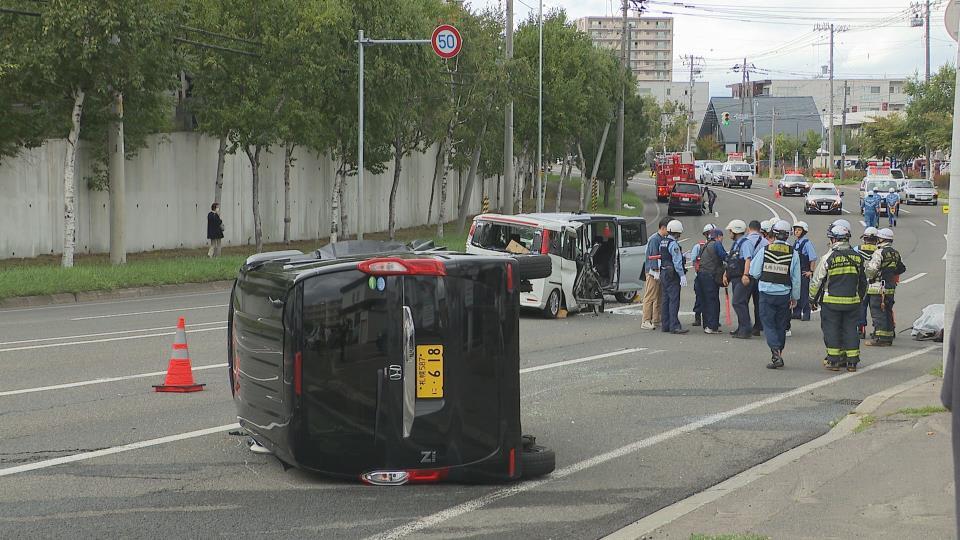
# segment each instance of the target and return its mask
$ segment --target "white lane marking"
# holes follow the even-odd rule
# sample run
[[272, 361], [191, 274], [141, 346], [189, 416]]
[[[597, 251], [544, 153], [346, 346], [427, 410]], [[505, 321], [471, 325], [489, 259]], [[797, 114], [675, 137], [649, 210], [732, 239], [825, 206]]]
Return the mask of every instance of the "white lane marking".
[[842, 212], [847, 213], [845, 214], [850, 214], [852, 213], [848, 210], [844, 208], [842, 208]]
[[0, 469], [0, 477], [7, 476], [29, 471], [47, 468], [58, 465], [91, 459], [95, 458], [184, 440], [241, 428], [238, 422], [179, 434], [162, 437], [99, 450], [74, 454], [17, 466]]
[[928, 346], [928, 347], [862, 368], [856, 372], [833, 375], [825, 379], [733, 409], [706, 416], [698, 420], [581, 461], [557, 470], [549, 476], [542, 479], [518, 483], [512, 486], [494, 491], [482, 496], [448, 508], [371, 537], [376, 540], [391, 540], [402, 538], [487, 506], [497, 501], [537, 488], [554, 480], [561, 479], [582, 471], [611, 461], [677, 437], [781, 401], [810, 392], [816, 389], [927, 353], [939, 348], [941, 346]]
[[[239, 424], [235, 423], [168, 436], [95, 451], [85, 452], [13, 467], [4, 468], [0, 469], [0, 477], [11, 475], [104, 456], [188, 439], [240, 428]], [[545, 370], [647, 350], [646, 348], [630, 348], [591, 356], [521, 369], [519, 373], [527, 373]], [[119, 380], [138, 377], [154, 376], [154, 373], [116, 378], [113, 379]], [[204, 366], [204, 370], [219, 367], [225, 367], [226, 364]], [[26, 393], [23, 391], [12, 391], [12, 393]], [[98, 380], [90, 383], [107, 382]], [[8, 395], [8, 392], [0, 395]]]
[[933, 227], [937, 227], [937, 226], [934, 222], [925, 219], [924, 221], [929, 225]]
[[521, 374], [551, 369], [564, 366], [577, 364], [607, 358], [647, 350], [647, 348], [629, 348], [625, 349], [581, 358], [568, 360], [542, 365], [525, 368], [519, 371]]
[[923, 272], [921, 272], [907, 279], [903, 280], [899, 282], [899, 285], [904, 285], [921, 278], [927, 275], [927, 273]]
[[[72, 388], [97, 384], [152, 377], [156, 377], [165, 375], [167, 371], [160, 371], [131, 375], [102, 378], [84, 381], [47, 386], [6, 391], [0, 391], [0, 397], [40, 392], [45, 391]], [[192, 366], [192, 371], [198, 371], [228, 367], [227, 363], [210, 365]]]
[[[946, 250], [943, 256], [942, 255], [942, 260], [946, 260]], [[944, 234], [944, 239], [947, 240], [947, 234]]]
[[86, 320], [110, 318], [139, 315], [165, 313], [185, 311], [206, 309], [219, 308], [223, 308], [228, 306], [228, 304], [222, 304], [220, 305], [213, 305], [193, 307], [185, 307], [170, 309], [148, 311], [110, 314], [104, 315], [90, 316], [71, 318], [70, 321], [81, 321]]
[[862, 220], [859, 222], [861, 226], [866, 227], [866, 222]]
[[123, 304], [128, 303], [141, 302], [160, 301], [169, 299], [188, 298], [201, 296], [220, 295], [231, 292], [228, 287], [220, 291], [216, 291], [176, 295], [166, 295], [146, 296], [129, 299], [103, 302], [79, 302], [24, 308], [15, 308], [0, 310], [0, 314], [59, 309], [82, 307], [84, 308], [93, 306]]
[[731, 189], [727, 188], [718, 188], [724, 193], [726, 193], [741, 197], [764, 206], [768, 211], [770, 211], [774, 219], [780, 219], [779, 214], [770, 206], [760, 200], [751, 198], [744, 194], [735, 192]]
[[904, 208], [901, 208], [900, 211], [906, 214], [910, 214], [913, 213]]
[[[162, 330], [169, 330], [170, 326], [161, 327], [109, 332], [96, 333], [90, 334], [31, 339], [27, 340], [10, 341], [6, 342], [0, 342], [0, 346], [28, 343], [36, 343], [72, 339], [77, 339], [93, 337], [99, 337], [111, 335], [129, 334], [143, 332], [150, 332]], [[191, 327], [217, 325], [224, 325], [227, 321], [216, 321], [218, 322], [200, 323], [191, 324]]]
[[687, 241], [690, 239], [688, 238], [684, 238], [680, 240], [679, 239], [678, 243], [682, 243]]
[[[93, 340], [84, 340], [71, 342], [55, 343], [6, 348], [0, 348], [0, 353], [28, 350], [42, 349], [56, 347], [72, 346], [92, 344], [110, 342], [168, 336], [172, 336], [176, 332], [164, 332], [158, 333], [108, 338]], [[226, 330], [226, 326], [191, 330], [187, 330], [187, 334], [222, 330]]]
[[719, 212], [717, 211], [715, 211], [714, 214], [716, 218], [719, 218]]

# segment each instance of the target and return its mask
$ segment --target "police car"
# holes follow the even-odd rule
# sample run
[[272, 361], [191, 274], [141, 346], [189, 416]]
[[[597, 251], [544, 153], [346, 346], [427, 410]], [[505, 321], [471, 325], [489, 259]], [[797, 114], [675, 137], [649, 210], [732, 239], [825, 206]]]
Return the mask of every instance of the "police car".
[[810, 189], [811, 184], [802, 174], [789, 172], [780, 179], [777, 188], [781, 196], [795, 195], [804, 196]]
[[811, 214], [816, 213], [825, 214], [842, 214], [842, 201], [843, 193], [832, 183], [815, 183], [811, 185], [806, 197], [804, 207], [804, 214]]

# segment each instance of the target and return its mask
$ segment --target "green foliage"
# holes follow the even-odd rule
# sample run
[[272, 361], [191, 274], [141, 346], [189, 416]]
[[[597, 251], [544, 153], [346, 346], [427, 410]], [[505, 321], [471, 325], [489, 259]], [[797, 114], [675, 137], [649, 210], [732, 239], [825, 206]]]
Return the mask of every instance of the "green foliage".
[[898, 410], [893, 414], [898, 414], [918, 418], [926, 417], [934, 414], [948, 412], [946, 408], [942, 406], [925, 406], [918, 408], [903, 408]]
[[713, 135], [707, 135], [697, 139], [695, 144], [696, 146], [695, 155], [696, 159], [714, 159], [719, 160], [724, 158], [725, 154], [721, 145]]
[[[629, 92], [625, 101], [624, 142], [624, 178], [629, 178], [641, 171], [646, 164], [645, 151], [650, 146], [659, 113], [659, 109], [651, 96], [642, 97], [634, 92]], [[613, 182], [615, 173], [615, 157], [616, 139], [613, 135], [615, 129], [611, 126], [611, 134], [607, 139], [597, 176], [607, 188]], [[595, 157], [600, 138], [596, 140], [584, 140], [583, 149], [587, 156]]]
[[911, 158], [923, 153], [923, 146], [915, 133], [911, 129], [908, 120], [904, 114], [896, 113], [885, 117], [879, 117], [873, 122], [864, 125], [861, 134], [861, 149], [862, 155], [884, 159], [888, 158], [905, 159]]
[[955, 88], [956, 68], [945, 64], [926, 82], [915, 79], [908, 81], [905, 87], [905, 93], [911, 98], [906, 110], [907, 126], [912, 135], [932, 150], [949, 152], [951, 146], [953, 109]]

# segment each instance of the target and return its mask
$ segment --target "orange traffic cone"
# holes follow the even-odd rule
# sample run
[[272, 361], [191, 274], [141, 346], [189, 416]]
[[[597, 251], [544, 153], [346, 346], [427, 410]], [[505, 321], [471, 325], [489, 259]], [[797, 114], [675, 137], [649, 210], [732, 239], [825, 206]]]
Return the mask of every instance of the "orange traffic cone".
[[195, 383], [192, 372], [185, 332], [185, 317], [180, 317], [178, 321], [175, 340], [172, 346], [172, 357], [169, 362], [166, 378], [163, 385], [154, 385], [155, 391], [160, 392], [176, 392], [181, 393], [201, 391], [205, 385]]
[[776, 190], [775, 191], [775, 198], [780, 199], [781, 197], [781, 193], [779, 189], [778, 189]]

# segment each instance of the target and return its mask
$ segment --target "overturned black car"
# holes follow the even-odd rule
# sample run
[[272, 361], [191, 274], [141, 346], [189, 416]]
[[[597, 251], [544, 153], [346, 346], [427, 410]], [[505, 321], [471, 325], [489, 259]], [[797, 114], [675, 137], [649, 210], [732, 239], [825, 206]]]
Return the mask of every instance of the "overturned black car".
[[549, 276], [551, 264], [547, 256], [488, 257], [459, 254], [436, 249], [414, 249], [393, 242], [342, 242], [305, 255], [299, 252], [267, 253], [251, 257], [241, 269], [233, 290], [229, 313], [229, 377], [240, 423], [257, 442], [286, 464], [334, 476], [356, 478], [378, 485], [444, 481], [501, 482], [547, 474], [554, 469], [554, 454], [520, 432], [519, 295], [528, 280]]

